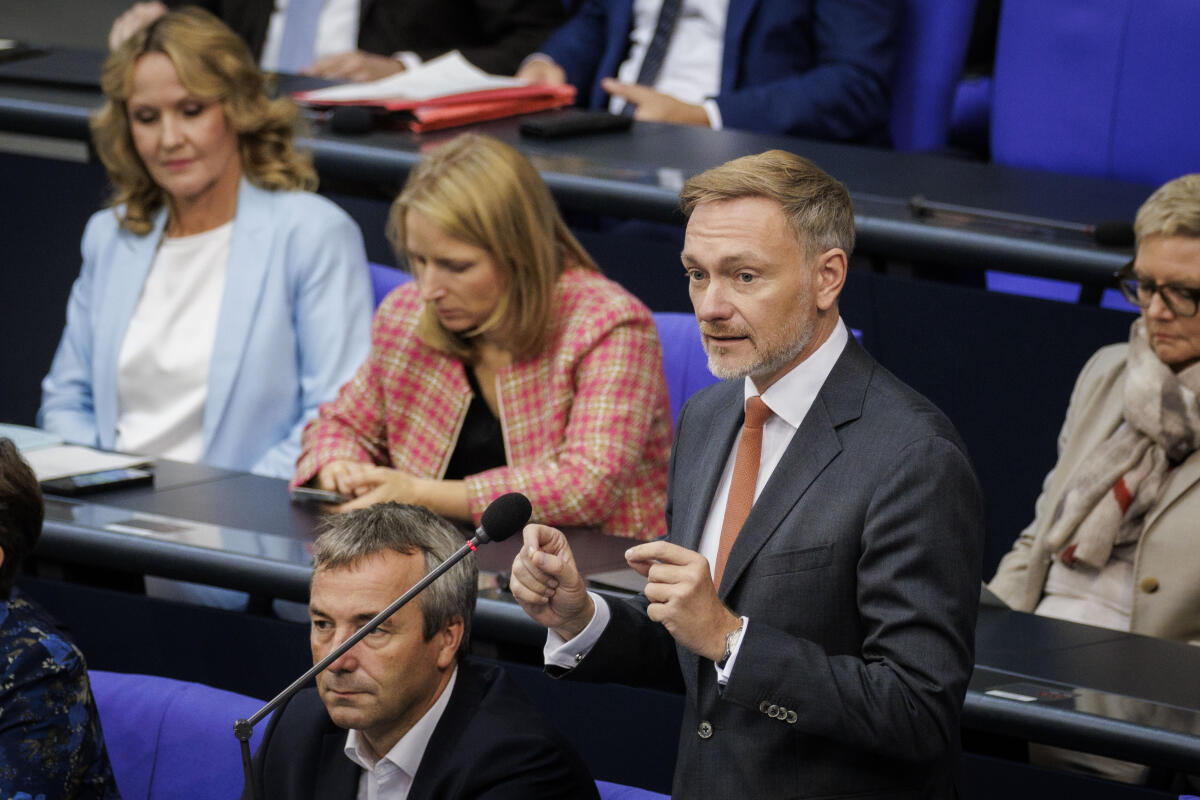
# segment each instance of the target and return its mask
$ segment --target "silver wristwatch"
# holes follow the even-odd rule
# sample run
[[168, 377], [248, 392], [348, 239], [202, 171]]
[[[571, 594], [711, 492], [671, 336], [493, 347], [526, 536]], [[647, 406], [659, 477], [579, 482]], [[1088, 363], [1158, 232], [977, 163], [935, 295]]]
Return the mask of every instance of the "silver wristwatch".
[[744, 620], [739, 619], [739, 624], [737, 628], [725, 635], [725, 648], [723, 656], [717, 663], [718, 668], [723, 668], [731, 656], [741, 637], [744, 626]]

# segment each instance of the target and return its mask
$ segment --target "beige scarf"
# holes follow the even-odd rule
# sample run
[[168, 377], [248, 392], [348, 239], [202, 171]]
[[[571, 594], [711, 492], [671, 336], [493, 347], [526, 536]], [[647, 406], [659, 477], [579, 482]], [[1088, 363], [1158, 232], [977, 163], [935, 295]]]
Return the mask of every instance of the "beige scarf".
[[1122, 422], [1113, 433], [1082, 461], [1054, 512], [1047, 537], [1048, 543], [1067, 565], [1080, 561], [1098, 569], [1106, 565], [1114, 546], [1134, 542], [1140, 537], [1146, 513], [1155, 507], [1170, 471], [1200, 446], [1200, 362], [1176, 373], [1160, 361], [1149, 346], [1144, 321], [1140, 318], [1132, 325], [1125, 377]]

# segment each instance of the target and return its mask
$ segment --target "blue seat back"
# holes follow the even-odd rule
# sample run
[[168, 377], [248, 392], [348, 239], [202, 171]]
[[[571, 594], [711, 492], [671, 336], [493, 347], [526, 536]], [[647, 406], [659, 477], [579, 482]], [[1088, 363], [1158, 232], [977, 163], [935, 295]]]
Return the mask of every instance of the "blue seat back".
[[890, 132], [895, 149], [905, 151], [923, 151], [943, 148], [946, 143], [955, 91], [961, 75], [974, 17], [975, 0], [905, 0], [896, 65], [893, 74]]
[[[90, 670], [89, 676], [116, 782], [124, 800], [228, 800], [239, 796], [244, 786], [240, 746], [233, 733], [233, 721], [251, 716], [264, 704], [257, 699], [199, 684], [155, 676]], [[256, 749], [268, 722], [264, 719], [256, 728], [250, 747]]]
[[691, 314], [680, 312], [655, 312], [653, 315], [663, 350], [664, 373], [668, 389], [673, 420], [677, 419], [680, 409], [692, 393], [718, 381], [707, 369], [707, 357], [704, 350], [695, 317]]
[[1002, 5], [994, 73], [991, 142], [993, 160], [1002, 164], [1157, 184], [1200, 168], [1200, 82], [1195, 78], [1200, 26], [1200, 4], [1190, 0], [1006, 0]]
[[601, 800], [670, 800], [670, 796], [644, 789], [603, 781], [597, 780], [596, 784]]
[[373, 262], [368, 263], [372, 284], [375, 304], [376, 308], [391, 290], [412, 280], [412, 276], [408, 273], [397, 268]]

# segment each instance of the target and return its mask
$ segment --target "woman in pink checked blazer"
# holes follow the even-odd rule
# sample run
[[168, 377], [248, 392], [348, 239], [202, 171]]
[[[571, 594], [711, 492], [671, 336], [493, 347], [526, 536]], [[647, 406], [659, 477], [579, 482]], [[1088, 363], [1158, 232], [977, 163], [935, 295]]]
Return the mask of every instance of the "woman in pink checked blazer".
[[543, 181], [526, 159], [509, 146], [487, 137], [467, 133], [441, 147], [414, 169], [390, 213], [388, 236], [416, 280], [391, 292], [376, 311], [369, 359], [305, 430], [293, 484], [311, 484], [352, 496], [338, 511], [390, 500], [424, 505], [449, 519], [477, 523], [483, 510], [499, 494], [519, 490], [532, 500], [535, 521], [566, 527], [594, 527], [611, 534], [646, 539], [665, 534], [664, 508], [671, 425], [659, 343], [650, 311], [623, 288], [604, 277], [564, 224]]

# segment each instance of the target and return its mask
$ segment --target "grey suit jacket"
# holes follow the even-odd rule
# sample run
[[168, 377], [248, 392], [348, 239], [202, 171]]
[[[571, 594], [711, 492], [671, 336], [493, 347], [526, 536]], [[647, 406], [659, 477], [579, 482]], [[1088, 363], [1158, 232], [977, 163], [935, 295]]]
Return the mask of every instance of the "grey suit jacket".
[[[686, 688], [686, 702], [673, 790], [675, 800], [697, 797], [954, 797], [952, 770], [958, 747], [959, 715], [972, 665], [983, 531], [979, 488], [960, 438], [939, 410], [876, 363], [851, 339], [753, 508], [731, 552], [719, 593], [731, 609], [750, 619], [730, 681], [720, 690], [712, 663], [678, 647], [662, 627], [644, 616], [645, 599], [614, 605], [612, 622], [571, 677]], [[728, 381], [693, 397], [681, 414], [672, 457], [667, 515], [670, 541], [696, 550], [719, 477], [742, 422], [742, 384]]]

